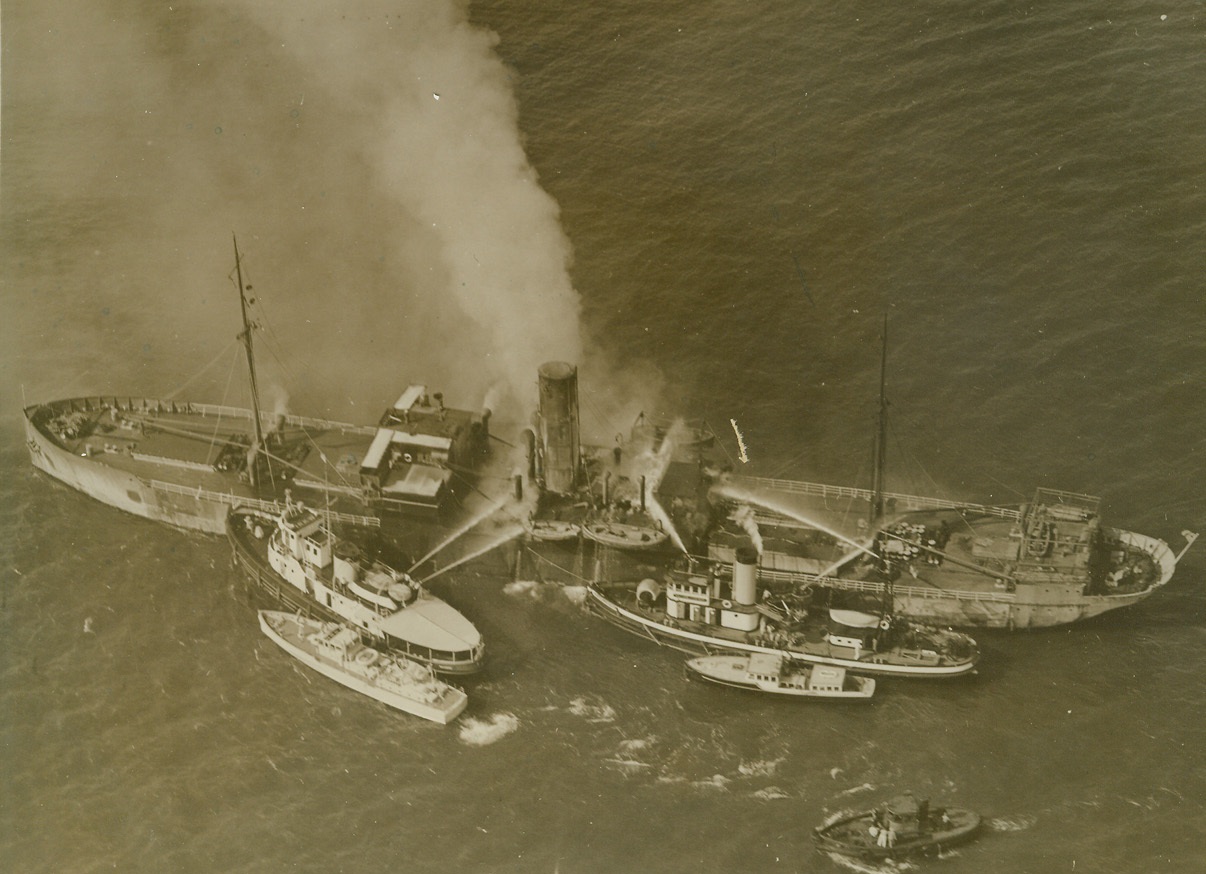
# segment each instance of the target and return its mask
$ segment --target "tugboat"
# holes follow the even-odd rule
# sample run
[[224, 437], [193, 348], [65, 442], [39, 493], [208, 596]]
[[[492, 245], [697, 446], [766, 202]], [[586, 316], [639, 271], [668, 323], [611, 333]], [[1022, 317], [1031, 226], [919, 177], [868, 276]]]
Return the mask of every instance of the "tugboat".
[[286, 612], [261, 610], [258, 614], [261, 630], [277, 645], [309, 667], [353, 690], [407, 713], [442, 724], [450, 723], [465, 709], [468, 699], [465, 692], [437, 679], [431, 669], [404, 657], [383, 653], [361, 644], [359, 632], [346, 624], [325, 622]]
[[485, 646], [477, 629], [460, 613], [405, 574], [378, 560], [366, 559], [356, 543], [336, 537], [324, 515], [286, 496], [284, 509], [275, 516], [256, 510], [236, 509], [230, 513], [226, 530], [237, 562], [253, 585], [277, 602], [293, 610], [311, 614], [329, 621], [347, 622], [382, 648], [426, 664], [444, 674], [468, 674], [481, 670]]
[[857, 701], [870, 701], [875, 689], [875, 679], [851, 675], [841, 668], [827, 665], [801, 666], [781, 656], [755, 653], [744, 656], [730, 655], [702, 656], [690, 660], [685, 664], [689, 678], [694, 677], [719, 685], [771, 694], [810, 699]]
[[820, 850], [865, 859], [893, 859], [915, 854], [938, 851], [971, 839], [981, 827], [981, 815], [969, 810], [950, 807], [933, 807], [928, 800], [918, 801], [912, 794], [906, 793], [882, 804], [872, 810], [839, 816], [814, 829], [814, 840]]
[[445, 407], [442, 395], [418, 384], [410, 386], [375, 424], [352, 424], [294, 415], [270, 415], [260, 409], [248, 294], [236, 241], [234, 278], [237, 282], [243, 329], [238, 338], [244, 347], [252, 408], [134, 396], [85, 396], [34, 404], [24, 408], [26, 444], [34, 466], [67, 485], [119, 510], [184, 529], [221, 534], [231, 506], [268, 506], [281, 499], [285, 488], [309, 491], [331, 503], [333, 511], [352, 516], [386, 518], [398, 514], [434, 519], [454, 509], [456, 493], [453, 470], [470, 479], [489, 453], [489, 412], [475, 413]]
[[964, 633], [918, 625], [887, 613], [875, 614], [857, 610], [832, 609], [815, 601], [820, 592], [806, 594], [758, 589], [757, 552], [743, 546], [730, 570], [713, 563], [693, 559], [667, 573], [664, 587], [653, 579], [613, 582], [597, 579], [587, 587], [587, 606], [605, 620], [635, 634], [684, 651], [706, 653], [764, 654], [816, 665], [831, 665], [859, 674], [926, 678], [953, 677], [972, 673], [980, 656], [976, 642]]

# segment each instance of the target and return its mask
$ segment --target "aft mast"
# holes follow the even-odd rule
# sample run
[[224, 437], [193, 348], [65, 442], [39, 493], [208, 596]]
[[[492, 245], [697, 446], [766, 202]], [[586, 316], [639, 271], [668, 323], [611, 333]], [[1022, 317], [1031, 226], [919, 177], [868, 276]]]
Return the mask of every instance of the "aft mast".
[[258, 389], [252, 342], [252, 327], [248, 317], [245, 289], [241, 274], [241, 260], [236, 237], [232, 234], [234, 245], [236, 276], [239, 290], [243, 330], [239, 336], [244, 345], [249, 373], [253, 412], [254, 434], [254, 443], [248, 455], [248, 469], [251, 485], [258, 485], [258, 456], [264, 450], [264, 446], [260, 413]]
[[883, 516], [886, 456], [887, 428], [886, 371], [887, 341], [887, 315], [884, 319], [882, 347], [878, 420], [873, 455], [873, 479], [869, 521], [872, 527]]

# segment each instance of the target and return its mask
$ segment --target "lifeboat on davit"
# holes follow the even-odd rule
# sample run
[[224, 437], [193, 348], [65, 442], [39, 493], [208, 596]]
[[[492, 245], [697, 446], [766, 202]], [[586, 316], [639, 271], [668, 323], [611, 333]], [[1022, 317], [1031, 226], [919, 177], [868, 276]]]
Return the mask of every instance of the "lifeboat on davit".
[[607, 546], [620, 549], [652, 549], [664, 544], [668, 538], [668, 533], [660, 526], [624, 523], [601, 519], [589, 521], [581, 527], [583, 535], [594, 542]]

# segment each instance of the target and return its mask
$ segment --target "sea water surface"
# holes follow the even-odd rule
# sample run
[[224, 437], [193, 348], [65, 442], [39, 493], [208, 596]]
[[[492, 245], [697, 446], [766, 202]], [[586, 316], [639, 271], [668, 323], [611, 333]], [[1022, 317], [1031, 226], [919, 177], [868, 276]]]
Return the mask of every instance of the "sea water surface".
[[[982, 670], [966, 683], [885, 682], [871, 707], [802, 706], [686, 684], [680, 655], [618, 631], [581, 612], [577, 591], [511, 579], [497, 555], [433, 584], [484, 631], [490, 657], [464, 718], [446, 729], [403, 716], [304, 671], [262, 637], [224, 541], [125, 517], [32, 471], [22, 442], [20, 404], [85, 391], [158, 394], [177, 389], [233, 339], [239, 325], [225, 281], [234, 229], [279, 320], [267, 327], [295, 356], [295, 412], [370, 418], [409, 380], [444, 381], [443, 362], [463, 361], [463, 386], [486, 355], [477, 329], [428, 308], [417, 253], [382, 244], [423, 231], [421, 220], [373, 200], [369, 171], [339, 151], [373, 127], [336, 125], [344, 111], [403, 87], [388, 64], [370, 72], [380, 91], [325, 92], [302, 54], [284, 62], [273, 47], [301, 39], [355, 56], [356, 37], [412, 23], [422, 4], [350, 4], [343, 25], [308, 18], [310, 5], [262, 4], [283, 22], [280, 40], [251, 4], [110, 4], [82, 14], [70, 4], [11, 2], [3, 8], [3, 276], [5, 304], [0, 475], [0, 867], [13, 871], [795, 872], [844, 870], [812, 847], [810, 830], [827, 816], [907, 789], [982, 812], [989, 827], [978, 841], [931, 861], [857, 870], [1198, 872], [1206, 868], [1205, 551], [1191, 549], [1170, 586], [1139, 606], [1067, 628], [1021, 634], [981, 632]], [[889, 488], [1015, 504], [1041, 485], [1102, 496], [1106, 522], [1163, 538], [1179, 549], [1182, 529], [1206, 530], [1206, 305], [1206, 9], [1201, 2], [828, 4], [718, 1], [699, 3], [472, 2], [467, 26], [432, 3], [441, 26], [493, 32], [525, 153], [570, 245], [582, 331], [624, 374], [581, 372], [584, 413], [605, 436], [628, 428], [603, 401], [614, 375], [663, 412], [741, 428], [754, 474], [868, 485], [883, 319], [888, 316]], [[223, 364], [186, 393], [219, 401], [240, 374]], [[526, 319], [540, 320], [539, 292], [514, 307]], [[413, 353], [424, 336], [440, 342], [429, 358]], [[436, 156], [388, 153], [413, 167]]]

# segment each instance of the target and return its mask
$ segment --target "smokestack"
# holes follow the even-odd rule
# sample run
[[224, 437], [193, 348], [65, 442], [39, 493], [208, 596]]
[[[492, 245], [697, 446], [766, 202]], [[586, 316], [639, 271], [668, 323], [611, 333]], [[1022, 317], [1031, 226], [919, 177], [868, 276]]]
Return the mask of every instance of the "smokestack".
[[736, 550], [733, 568], [733, 599], [736, 603], [749, 606], [756, 604], [757, 596], [757, 566], [758, 556], [756, 551], [750, 547], [743, 546]]
[[562, 494], [571, 494], [577, 486], [580, 463], [580, 445], [577, 374], [576, 367], [568, 363], [555, 361], [542, 364], [539, 369], [539, 412], [545, 486], [550, 491]]
[[642, 512], [646, 511], [646, 478], [643, 474], [640, 478], [640, 508]]
[[602, 503], [605, 508], [609, 505], [609, 483], [611, 476], [611, 472], [605, 472], [602, 484]]
[[522, 474], [516, 473], [514, 476], [514, 494], [517, 502], [522, 502], [523, 498], [523, 479]]

